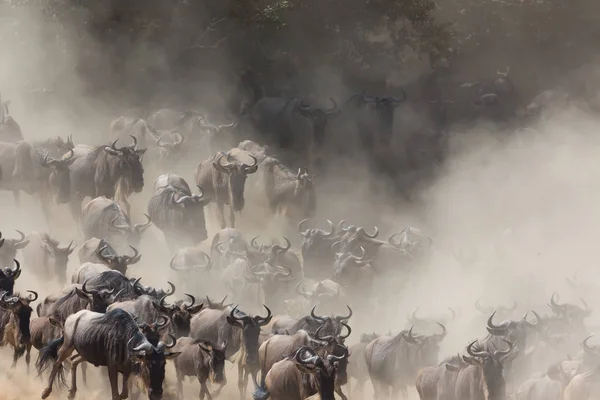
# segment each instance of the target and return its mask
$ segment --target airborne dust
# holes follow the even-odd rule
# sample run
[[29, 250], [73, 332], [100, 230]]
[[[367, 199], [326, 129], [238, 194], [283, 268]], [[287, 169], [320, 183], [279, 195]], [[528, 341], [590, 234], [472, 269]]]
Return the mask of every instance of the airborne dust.
[[[462, 351], [470, 341], [486, 336], [485, 317], [473, 307], [477, 298], [488, 307], [518, 305], [509, 317], [519, 320], [531, 308], [541, 315], [551, 312], [546, 305], [554, 291], [560, 295], [560, 301], [580, 304], [582, 296], [593, 310], [600, 310], [598, 259], [598, 231], [600, 224], [600, 119], [582, 103], [545, 113], [534, 125], [516, 132], [485, 123], [450, 132], [448, 157], [438, 176], [409, 201], [387, 190], [387, 180], [357, 169], [351, 177], [338, 170], [317, 179], [318, 201], [316, 217], [310, 222], [324, 228], [324, 221], [345, 219], [370, 229], [378, 225], [384, 238], [408, 225], [419, 227], [434, 239], [434, 253], [430, 263], [401, 286], [400, 301], [380, 304], [373, 310], [356, 312], [349, 322], [354, 332], [347, 343], [356, 343], [361, 333], [388, 333], [410, 328], [407, 317], [418, 306], [420, 316], [443, 316], [451, 306], [458, 316], [447, 324], [448, 335], [441, 345], [439, 360]], [[3, 100], [11, 99], [10, 113], [20, 124], [27, 141], [72, 134], [75, 142], [94, 145], [106, 143], [109, 122], [118, 116], [121, 99], [116, 94], [114, 105], [96, 99], [85, 91], [85, 84], [72, 69], [74, 52], [47, 37], [39, 14], [21, 9], [0, 17], [0, 91]], [[26, 233], [36, 231], [49, 232], [64, 245], [73, 239], [78, 245], [84, 242], [66, 207], [52, 205], [52, 219], [48, 226], [36, 199], [23, 194], [21, 208], [15, 207], [11, 192], [0, 192], [0, 214], [2, 237], [14, 237], [16, 228]], [[131, 276], [141, 276], [145, 284], [164, 288], [168, 279], [178, 286], [177, 295], [190, 290], [199, 297], [223, 298], [223, 294], [204, 281], [193, 287], [169, 268], [170, 253], [159, 230], [151, 226], [141, 242], [142, 261], [131, 268]], [[0, 350], [0, 400], [39, 399], [47, 378], [38, 379], [33, 371], [28, 377], [22, 360], [16, 369], [9, 369], [13, 351], [7, 347]], [[301, 235], [281, 221], [264, 217], [268, 210], [262, 205], [248, 202], [238, 222], [247, 240], [258, 234], [266, 240], [288, 236], [298, 251]], [[141, 223], [156, 175], [151, 165], [145, 164], [145, 189], [131, 198], [133, 221]], [[23, 264], [23, 274], [16, 284], [17, 290], [38, 290], [41, 299], [61, 289], [58, 282], [39, 281]], [[107, 399], [108, 389], [98, 370], [89, 367], [90, 387], [79, 386], [79, 398]], [[227, 363], [228, 384], [220, 398], [237, 400], [237, 368]], [[182, 160], [176, 171], [190, 182], [200, 158]], [[40, 89], [52, 89], [56, 81], [65, 86], [61, 92], [73, 94], [67, 102], [64, 96], [55, 101]], [[215, 219], [207, 212], [208, 239], [201, 247], [207, 252], [213, 235], [219, 230]], [[599, 65], [591, 62], [584, 70], [595, 90], [600, 88], [596, 72]], [[396, 112], [395, 141], [401, 140], [402, 118], [406, 110], [402, 107]], [[185, 384], [186, 399], [197, 397], [197, 382]], [[596, 311], [585, 321], [591, 333], [600, 323]], [[174, 388], [174, 371], [168, 366], [166, 388]], [[78, 265], [76, 252], [70, 258], [67, 278]], [[55, 390], [51, 399], [66, 398], [66, 393]], [[567, 283], [577, 271], [578, 288]], [[142, 54], [131, 68], [137, 67], [146, 60]], [[339, 82], [328, 84], [345, 93]], [[413, 388], [409, 389], [411, 399], [419, 398]], [[201, 103], [186, 106], [191, 109], [203, 107]], [[370, 398], [372, 391], [367, 383], [366, 395]], [[364, 162], [359, 158], [339, 162]], [[397, 295], [399, 288], [385, 288]], [[45, 105], [37, 109], [35, 99]], [[34, 362], [38, 351], [32, 351]]]

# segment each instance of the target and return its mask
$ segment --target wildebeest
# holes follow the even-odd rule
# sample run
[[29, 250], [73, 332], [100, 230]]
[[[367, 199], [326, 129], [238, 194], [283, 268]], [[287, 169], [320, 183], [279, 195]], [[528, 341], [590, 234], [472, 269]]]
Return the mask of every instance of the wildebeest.
[[568, 384], [570, 379], [561, 368], [561, 363], [552, 366], [548, 369], [547, 373], [540, 377], [530, 379], [521, 384], [517, 390], [516, 396], [516, 400], [562, 400], [563, 391]]
[[269, 394], [272, 400], [294, 400], [315, 399], [329, 400], [334, 399], [334, 390], [336, 374], [340, 362], [348, 357], [348, 353], [341, 356], [328, 355], [322, 359], [311, 347], [303, 346], [298, 349], [295, 354], [284, 359], [273, 365], [264, 380], [264, 389], [266, 393], [255, 393], [254, 399], [267, 399]]
[[39, 350], [48, 345], [51, 341], [59, 338], [62, 332], [62, 328], [59, 322], [52, 317], [43, 316], [43, 317], [31, 318], [30, 325], [31, 343], [33, 347]]
[[267, 144], [263, 146], [251, 140], [244, 140], [238, 144], [238, 148], [247, 152], [253, 155], [257, 158], [259, 165], [268, 157], [273, 157], [272, 150]]
[[396, 107], [406, 100], [406, 93], [402, 90], [402, 98], [370, 96], [364, 92], [353, 95], [346, 103], [344, 111], [350, 114], [356, 125], [358, 134], [362, 145], [366, 151], [370, 151], [379, 146], [389, 146], [393, 137], [394, 112]]
[[374, 398], [377, 400], [382, 399], [388, 387], [391, 387], [392, 397], [396, 398], [399, 390], [403, 392], [406, 399], [406, 388], [407, 382], [414, 382], [417, 371], [413, 371], [418, 343], [418, 341], [412, 334], [412, 328], [408, 331], [401, 331], [397, 336], [381, 336], [371, 342], [366, 346], [364, 355], [370, 378], [374, 388]]
[[19, 124], [9, 115], [9, 110], [10, 100], [2, 101], [1, 96], [0, 97], [0, 141], [5, 142], [16, 142], [24, 140]]
[[187, 244], [196, 245], [205, 240], [207, 236], [204, 211], [204, 206], [211, 200], [203, 198], [203, 191], [199, 186], [200, 194], [192, 194], [187, 182], [178, 175], [167, 173], [159, 176], [155, 181], [153, 194], [148, 203], [148, 213], [155, 226], [162, 231], [169, 246], [173, 250], [182, 247]]
[[66, 270], [70, 254], [74, 251], [75, 247], [71, 247], [73, 243], [72, 240], [67, 247], [60, 247], [60, 243], [47, 234], [36, 232], [32, 232], [25, 238], [29, 241], [29, 245], [24, 249], [23, 254], [25, 263], [38, 278], [46, 280], [51, 280], [56, 279], [63, 285], [66, 281]]
[[331, 271], [325, 266], [331, 266], [335, 261], [335, 254], [331, 246], [341, 238], [337, 234], [334, 224], [331, 221], [327, 220], [329, 227], [329, 232], [321, 229], [313, 228], [302, 229], [303, 225], [307, 220], [301, 220], [298, 225], [298, 231], [303, 235], [302, 244], [302, 256], [304, 263], [304, 273], [305, 277], [318, 280], [327, 279], [331, 277]]
[[40, 162], [42, 166], [52, 169], [48, 178], [49, 194], [53, 195], [56, 204], [67, 204], [71, 199], [71, 191], [70, 172], [69, 168], [76, 159], [74, 155], [74, 150], [70, 149], [69, 154], [57, 159], [47, 156], [49, 155], [44, 153], [43, 160]]
[[334, 100], [330, 99], [334, 106], [330, 109], [323, 109], [317, 106], [310, 101], [296, 97], [288, 98], [264, 97], [249, 108], [249, 120], [255, 131], [267, 140], [259, 141], [274, 144], [276, 148], [284, 149], [299, 156], [310, 168], [314, 167], [319, 159], [319, 152], [325, 140], [325, 129], [329, 118], [337, 114], [339, 110]]
[[7, 293], [8, 295], [12, 295], [14, 290], [14, 284], [21, 274], [20, 263], [15, 259], [11, 261], [15, 263], [15, 269], [11, 269], [8, 267], [3, 268], [5, 269], [0, 269], [0, 295], [3, 293]]
[[7, 239], [5, 238], [1, 239], [0, 250], [0, 265], [7, 265], [11, 264], [16, 257], [18, 250], [22, 250], [24, 248], [29, 244], [29, 240], [26, 239], [26, 235], [22, 232], [18, 230], [15, 231], [21, 236], [17, 239]]
[[82, 285], [67, 286], [62, 292], [51, 295], [46, 298], [41, 305], [38, 305], [37, 312], [39, 317], [52, 317], [59, 325], [63, 326], [67, 318], [71, 315], [79, 311], [87, 309], [96, 312], [102, 313], [106, 312], [107, 307], [112, 303], [111, 297], [115, 292], [115, 288], [95, 289], [87, 289], [87, 281]]
[[304, 167], [298, 168], [297, 173], [292, 172], [289, 168], [276, 159], [268, 156], [260, 165], [258, 172], [259, 181], [257, 190], [262, 191], [271, 212], [276, 215], [281, 215], [293, 221], [297, 221], [306, 218], [311, 218], [314, 214], [316, 210], [316, 193], [313, 184], [313, 177], [308, 173], [308, 169]]
[[214, 395], [217, 396], [221, 389], [227, 382], [224, 369], [225, 363], [225, 352], [227, 345], [227, 341], [218, 346], [208, 341], [195, 341], [188, 337], [182, 337], [177, 340], [176, 346], [172, 349], [181, 353], [174, 362], [177, 378], [178, 399], [183, 399], [183, 379], [187, 376], [196, 377], [200, 384], [200, 399], [207, 397], [211, 400], [212, 396], [207, 387], [206, 382], [210, 379], [211, 383], [221, 386]]
[[0, 347], [9, 344], [13, 349], [13, 360], [12, 367], [14, 368], [19, 358], [26, 354], [26, 359], [27, 369], [29, 373], [31, 344], [30, 321], [32, 310], [29, 304], [38, 299], [38, 294], [33, 291], [28, 291], [31, 295], [25, 298], [17, 294], [11, 296], [4, 292], [0, 297]]
[[95, 198], [83, 207], [82, 220], [82, 228], [85, 239], [98, 238], [104, 239], [116, 250], [120, 253], [126, 252], [127, 248], [126, 244], [139, 248], [142, 233], [149, 228], [152, 222], [149, 216], [145, 215], [147, 219], [146, 224], [132, 224], [128, 214], [124, 212], [117, 202], [104, 196]]
[[191, 318], [202, 310], [204, 303], [195, 304], [195, 297], [189, 294], [185, 294], [191, 301], [187, 304], [182, 301], [178, 301], [173, 304], [166, 304], [164, 299], [168, 296], [163, 296], [159, 302], [154, 301], [153, 306], [161, 313], [168, 316], [171, 326], [171, 333], [177, 338], [190, 336]]
[[380, 336], [374, 332], [370, 334], [362, 334], [359, 342], [349, 346], [349, 352], [352, 356], [352, 362], [348, 364], [347, 373], [349, 378], [354, 378], [356, 381], [356, 389], [352, 392], [350, 380], [347, 384], [352, 398], [357, 394], [362, 399], [364, 392], [364, 383], [369, 380], [369, 376], [364, 356], [366, 345]]
[[101, 314], [83, 310], [70, 316], [65, 323], [63, 336], [52, 342], [40, 352], [37, 367], [40, 373], [53, 363], [47, 387], [42, 394], [43, 400], [51, 394], [54, 380], [62, 377], [62, 364], [77, 349], [77, 357], [71, 368], [71, 376], [72, 382], [70, 392], [72, 398], [76, 392], [76, 368], [79, 363], [86, 362], [99, 366], [107, 366], [111, 385], [112, 400], [117, 400], [128, 397], [128, 389], [126, 384], [123, 385], [123, 393], [119, 394], [117, 383], [117, 373], [123, 374], [123, 382], [127, 382], [135, 366], [139, 365], [144, 382], [147, 386], [150, 400], [158, 400], [162, 399], [166, 360], [176, 358], [180, 353], [167, 352], [175, 345], [175, 341], [170, 345], [160, 342], [155, 346], [151, 344], [131, 316], [125, 311], [118, 309], [105, 314]]
[[[258, 168], [258, 161], [254, 156], [239, 149], [234, 148], [226, 153], [218, 153], [211, 159], [205, 160], [198, 165], [195, 175], [196, 184], [204, 189], [204, 195], [210, 198], [216, 207], [217, 217], [219, 221], [221, 229], [227, 228], [223, 211], [224, 205], [229, 205], [230, 209], [230, 223], [233, 228], [235, 224], [235, 217], [234, 212], [241, 212], [244, 207], [244, 189], [247, 175], [255, 173]], [[245, 157], [253, 160], [253, 164], [247, 164], [244, 160]]]
[[237, 358], [238, 362], [238, 386], [241, 398], [244, 399], [248, 382], [248, 374], [252, 375], [253, 383], [257, 385], [256, 376], [259, 369], [258, 358], [258, 341], [261, 327], [267, 325], [272, 318], [272, 314], [268, 307], [264, 306], [267, 311], [267, 317], [256, 316], [252, 317], [239, 311], [236, 307], [227, 307], [223, 310], [205, 309], [193, 317], [191, 323], [191, 337], [195, 340], [206, 340], [216, 343], [222, 343], [226, 341], [228, 345], [225, 356], [230, 357], [241, 349], [240, 353]]
[[81, 202], [86, 196], [93, 198], [104, 196], [125, 204], [129, 216], [130, 208], [127, 198], [133, 193], [139, 193], [143, 189], [144, 181], [143, 176], [144, 170], [140, 159], [147, 149], [137, 149], [137, 139], [134, 138], [132, 145], [124, 147], [116, 148], [116, 141], [109, 146], [99, 146], [86, 154], [76, 159], [70, 167], [71, 193], [72, 198], [71, 207], [74, 214], [78, 221], [81, 211]]
[[491, 352], [473, 348], [477, 341], [470, 343], [467, 347], [468, 356], [463, 356], [464, 361], [471, 365], [460, 370], [456, 381], [455, 390], [455, 399], [465, 400], [494, 399], [501, 399], [506, 398], [506, 389], [503, 374], [503, 363], [510, 356], [514, 346], [510, 341], [503, 341], [510, 347], [506, 350], [498, 350]]
[[88, 262], [96, 264], [104, 264], [109, 268], [120, 272], [125, 275], [127, 275], [128, 266], [140, 262], [141, 256], [135, 247], [129, 246], [134, 253], [134, 256], [125, 255], [119, 256], [107, 241], [103, 239], [92, 238], [85, 242], [79, 249], [78, 254], [79, 260], [81, 264]]
[[446, 359], [439, 364], [434, 366], [429, 366], [422, 369], [417, 377], [415, 385], [420, 398], [420, 400], [460, 400], [455, 398], [455, 385], [458, 377], [458, 373], [469, 365], [458, 355]]
[[313, 335], [322, 325], [322, 334], [325, 335], [339, 336], [343, 327], [342, 323], [347, 323], [353, 314], [352, 309], [348, 306], [347, 306], [349, 313], [347, 316], [319, 316], [315, 314], [316, 306], [313, 306], [309, 316], [305, 316], [299, 319], [290, 319], [273, 324], [272, 329], [273, 333], [282, 334], [292, 334], [300, 330], [304, 330]]
[[234, 228], [225, 228], [215, 234], [211, 244], [211, 258], [214, 264], [218, 266], [222, 271], [234, 261], [241, 256], [245, 256], [248, 249], [248, 244], [244, 239], [241, 232]]

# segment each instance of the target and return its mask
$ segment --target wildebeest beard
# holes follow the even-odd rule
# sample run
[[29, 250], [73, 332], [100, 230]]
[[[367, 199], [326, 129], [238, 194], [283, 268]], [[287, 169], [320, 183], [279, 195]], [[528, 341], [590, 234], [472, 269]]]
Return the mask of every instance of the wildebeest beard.
[[247, 178], [246, 174], [242, 172], [238, 173], [236, 171], [229, 176], [231, 188], [231, 192], [232, 200], [233, 204], [231, 205], [235, 211], [239, 211], [243, 210], [245, 202], [244, 198], [244, 194], [245, 182]]
[[144, 181], [143, 177], [144, 171], [139, 155], [129, 149], [127, 149], [123, 157], [120, 157], [119, 165], [116, 172], [121, 172], [123, 176], [128, 178], [127, 180], [134, 192], [138, 193], [142, 191], [144, 185]]
[[18, 320], [19, 330], [21, 335], [20, 340], [21, 344], [29, 343], [31, 339], [30, 328], [30, 321], [32, 310], [28, 305], [20, 305], [18, 312], [14, 315]]

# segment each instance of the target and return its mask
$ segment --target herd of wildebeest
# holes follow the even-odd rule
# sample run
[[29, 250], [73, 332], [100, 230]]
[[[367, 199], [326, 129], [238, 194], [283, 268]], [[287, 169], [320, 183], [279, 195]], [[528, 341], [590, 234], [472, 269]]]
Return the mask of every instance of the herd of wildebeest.
[[[476, 308], [487, 316], [480, 327], [487, 329], [487, 336], [465, 342], [464, 351], [440, 361], [440, 345], [458, 316], [454, 310], [445, 318], [419, 317], [416, 309], [406, 320], [406, 330], [384, 334], [352, 329], [353, 321], [390, 304], [408, 275], [418, 274], [431, 260], [435, 242], [421, 230], [410, 226], [391, 233], [386, 241], [379, 238], [379, 229], [356, 225], [349, 221], [322, 221], [328, 228], [317, 228], [313, 220], [317, 204], [313, 154], [317, 153], [328, 117], [340, 111], [334, 101], [331, 109], [318, 108], [299, 99], [265, 98], [245, 112], [265, 139], [260, 143], [243, 137], [237, 146], [223, 149], [222, 133], [236, 127], [240, 121], [217, 125], [201, 113], [159, 110], [145, 118], [119, 117], [110, 124], [108, 137], [103, 145], [89, 146], [58, 137], [40, 141], [25, 140], [17, 123], [8, 113], [8, 102], [0, 103], [0, 189], [12, 191], [18, 207], [21, 191], [40, 199], [45, 217], [51, 218], [53, 205], [67, 204], [79, 230], [72, 235], [79, 245], [63, 245], [45, 232], [32, 232], [0, 240], [0, 345], [13, 347], [13, 368], [24, 354], [29, 373], [31, 347], [38, 349], [37, 372], [49, 381], [41, 397], [47, 399], [57, 384], [65, 384], [65, 372], [70, 372], [69, 399], [76, 397], [78, 365], [85, 385], [87, 364], [102, 368], [109, 381], [113, 400], [146, 394], [150, 399], [162, 399], [167, 363], [175, 366], [178, 398], [182, 398], [184, 377], [198, 378], [201, 398], [216, 398], [226, 384], [225, 361], [237, 364], [239, 398], [286, 400], [362, 398], [364, 383], [371, 381], [376, 399], [409, 395], [407, 389], [415, 386], [421, 400], [498, 400], [510, 397], [520, 400], [597, 399], [596, 383], [600, 374], [600, 349], [593, 345], [584, 321], [592, 312], [586, 304], [561, 303], [555, 294], [550, 300], [550, 315], [538, 309], [516, 318], [513, 308], [489, 309], [476, 302]], [[165, 280], [166, 289], [143, 285], [143, 277], [132, 276], [129, 267], [143, 260], [138, 249], [147, 229], [153, 225], [162, 232], [171, 257], [170, 270], [182, 277], [185, 293], [176, 293], [176, 285]], [[294, 223], [300, 234], [297, 249], [288, 238], [267, 244], [236, 229], [236, 217], [244, 209], [245, 194], [259, 200], [270, 214]], [[389, 131], [394, 105], [406, 99], [367, 96], [363, 93], [351, 98], [357, 107], [368, 105], [382, 119], [373, 125], [358, 121], [360, 132]], [[129, 197], [144, 190], [144, 164], [157, 171], [143, 223], [132, 223]], [[15, 291], [22, 264], [42, 282], [57, 280], [63, 289], [42, 299], [29, 286]], [[206, 153], [204, 161], [198, 160], [192, 188], [183, 177], [174, 173], [172, 161]], [[482, 93], [477, 106], [494, 105], [504, 93], [508, 71], [495, 81], [499, 93]], [[301, 167], [276, 151], [299, 144], [306, 156]], [[220, 229], [209, 239], [204, 209], [211, 210]], [[225, 296], [221, 301], [211, 300], [204, 290], [207, 283]], [[67, 266], [77, 248], [78, 266], [67, 277]], [[294, 141], [303, 131], [294, 123], [310, 127], [312, 133]]]

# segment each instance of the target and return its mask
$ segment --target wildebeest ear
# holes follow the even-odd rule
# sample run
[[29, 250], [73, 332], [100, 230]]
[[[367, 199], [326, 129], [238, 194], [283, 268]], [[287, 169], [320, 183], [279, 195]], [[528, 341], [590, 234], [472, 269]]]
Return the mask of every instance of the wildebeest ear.
[[165, 354], [165, 358], [166, 360], [170, 360], [174, 359], [180, 355], [182, 353], [180, 352], [171, 352], [173, 353], [169, 353]]
[[138, 154], [140, 156], [144, 154], [147, 150], [148, 149], [138, 149], [137, 151], [136, 149], [136, 154]]
[[49, 317], [49, 319], [48, 320], [51, 325], [58, 328], [62, 328], [62, 327], [58, 320], [57, 320], [53, 317]]
[[227, 322], [231, 325], [236, 327], [243, 328], [243, 325], [238, 321], [234, 319], [229, 316], [227, 316]]
[[88, 300], [90, 300], [89, 299], [88, 295], [79, 289], [80, 288], [75, 288], [76, 295], [83, 299]]
[[297, 363], [295, 365], [297, 369], [301, 371], [301, 372], [306, 374], [310, 374], [314, 372], [313, 370], [306, 367], [301, 364]]
[[211, 343], [206, 341], [202, 341], [198, 343], [199, 348], [203, 351], [207, 353], [209, 353], [211, 352], [213, 348]]
[[198, 304], [200, 305], [196, 305], [189, 308], [188, 311], [191, 315], [193, 315], [201, 311], [203, 307], [203, 304]]
[[446, 362], [445, 366], [448, 371], [457, 372], [461, 371], [460, 370], [460, 367], [447, 363]]

